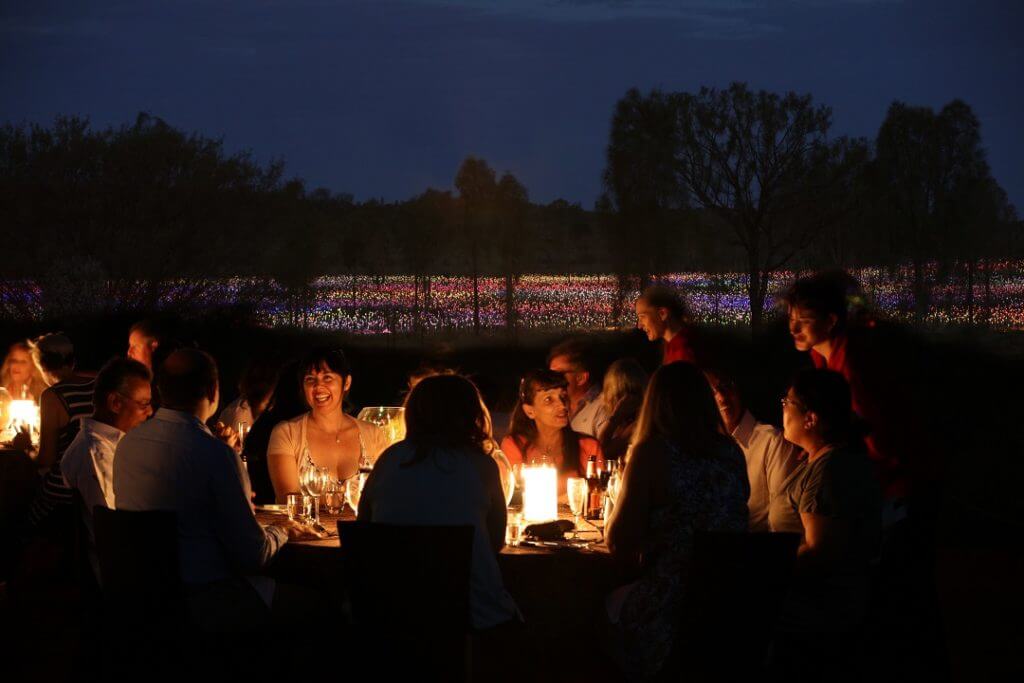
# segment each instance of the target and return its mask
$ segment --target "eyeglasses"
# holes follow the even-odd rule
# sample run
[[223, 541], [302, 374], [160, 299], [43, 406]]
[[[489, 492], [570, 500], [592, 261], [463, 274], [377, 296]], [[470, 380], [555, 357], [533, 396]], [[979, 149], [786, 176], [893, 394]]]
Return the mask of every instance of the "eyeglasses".
[[149, 409], [152, 405], [152, 400], [141, 401], [121, 392], [115, 392], [123, 398], [131, 401], [135, 403], [144, 409]]
[[806, 411], [806, 408], [798, 402], [785, 396], [780, 401], [783, 408], [791, 405], [801, 411]]

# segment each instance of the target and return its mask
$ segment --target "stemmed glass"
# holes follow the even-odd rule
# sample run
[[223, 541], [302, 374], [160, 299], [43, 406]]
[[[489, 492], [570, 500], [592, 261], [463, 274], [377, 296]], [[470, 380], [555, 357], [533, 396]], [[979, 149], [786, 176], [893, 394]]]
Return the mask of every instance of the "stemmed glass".
[[567, 495], [570, 508], [574, 517], [573, 539], [578, 537], [578, 529], [580, 522], [580, 518], [584, 511], [588, 497], [588, 483], [586, 479], [575, 477], [570, 477], [567, 481]]
[[320, 499], [325, 490], [330, 479], [330, 468], [326, 467], [318, 467], [314, 465], [304, 468], [300, 473], [300, 483], [305, 493], [313, 498], [313, 509], [310, 522], [314, 524], [319, 524], [319, 509]]

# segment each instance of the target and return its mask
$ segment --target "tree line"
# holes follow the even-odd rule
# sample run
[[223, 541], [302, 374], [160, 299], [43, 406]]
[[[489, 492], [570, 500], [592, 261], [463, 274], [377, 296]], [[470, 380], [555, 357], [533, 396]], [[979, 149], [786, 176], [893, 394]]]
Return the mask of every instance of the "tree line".
[[152, 310], [168, 282], [201, 288], [200, 279], [239, 276], [274, 279], [294, 294], [298, 309], [316, 276], [336, 274], [408, 274], [416, 278], [416, 306], [430, 307], [431, 275], [468, 275], [473, 283], [474, 325], [479, 330], [479, 277], [504, 277], [506, 323], [515, 329], [515, 286], [523, 273], [614, 273], [633, 282], [678, 270], [746, 271], [754, 326], [760, 322], [770, 279], [784, 268], [912, 264], [917, 305], [926, 311], [932, 263], [946, 276], [963, 273], [986, 282], [988, 259], [1022, 253], [1021, 224], [986, 163], [978, 120], [965, 102], [953, 101], [939, 111], [893, 102], [875, 140], [830, 137], [831, 111], [806, 95], [770, 93], [735, 84], [724, 90], [705, 88], [694, 94], [629, 90], [613, 110], [601, 195], [590, 210], [561, 199], [545, 204], [531, 202], [527, 188], [511, 172], [497, 173], [485, 160], [468, 156], [455, 171], [452, 189], [429, 188], [416, 197], [397, 202], [363, 201], [286, 176], [282, 160], [259, 164], [249, 152], [227, 153], [221, 140], [179, 130], [144, 112], [130, 124], [98, 130], [81, 117], [59, 117], [51, 124], [9, 124], [0, 128], [0, 216], [7, 256], [0, 287], [8, 307], [26, 280], [42, 285], [48, 309], [73, 311], [82, 296], [120, 298]]

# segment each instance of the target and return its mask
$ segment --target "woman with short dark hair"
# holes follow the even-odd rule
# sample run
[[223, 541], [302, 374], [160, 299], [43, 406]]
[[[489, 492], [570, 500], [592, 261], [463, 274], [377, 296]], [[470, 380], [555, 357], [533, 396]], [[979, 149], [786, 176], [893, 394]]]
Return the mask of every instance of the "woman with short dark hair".
[[618, 637], [613, 642], [619, 662], [630, 679], [641, 680], [658, 675], [668, 658], [675, 635], [674, 621], [685, 601], [685, 579], [691, 560], [694, 534], [699, 531], [747, 531], [749, 488], [744, 457], [733, 439], [725, 434], [720, 415], [705, 375], [692, 364], [679, 362], [660, 367], [648, 384], [635, 433], [635, 444], [624, 471], [621, 489], [606, 528], [606, 541], [613, 556], [639, 573], [640, 579], [617, 590], [607, 600], [608, 616]]
[[424, 378], [413, 387], [405, 402], [406, 438], [385, 450], [365, 483], [359, 506], [359, 520], [392, 524], [439, 525], [470, 525], [474, 527], [470, 588], [472, 625], [477, 629], [490, 628], [515, 619], [519, 611], [504, 588], [496, 556], [504, 545], [506, 518], [505, 500], [497, 466], [488, 451], [493, 445], [490, 417], [477, 389], [471, 381], [459, 375], [435, 375]]
[[869, 462], [853, 418], [849, 386], [840, 374], [822, 369], [807, 369], [796, 375], [782, 401], [784, 437], [803, 451], [801, 463], [784, 483], [782, 492], [771, 501], [769, 519], [772, 531], [800, 533], [803, 537], [798, 556], [798, 581], [786, 611], [784, 625], [788, 631], [805, 634], [848, 632], [860, 626], [863, 620], [867, 597], [867, 563], [877, 555], [881, 534], [881, 507], [879, 489], [872, 476]]
[[299, 472], [307, 466], [328, 467], [338, 480], [345, 480], [356, 474], [362, 463], [373, 463], [388, 443], [382, 429], [370, 423], [351, 417], [344, 412], [344, 401], [352, 385], [352, 368], [341, 349], [319, 348], [312, 350], [298, 365], [299, 383], [309, 410], [301, 415], [277, 424], [272, 431], [267, 451], [267, 462], [277, 501], [282, 504], [290, 493], [300, 491]]

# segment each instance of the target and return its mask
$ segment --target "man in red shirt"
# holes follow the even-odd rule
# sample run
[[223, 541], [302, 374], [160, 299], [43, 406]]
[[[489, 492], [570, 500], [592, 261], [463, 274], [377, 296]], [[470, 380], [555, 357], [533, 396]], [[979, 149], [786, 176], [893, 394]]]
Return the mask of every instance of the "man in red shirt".
[[660, 285], [655, 285], [646, 289], [636, 301], [637, 327], [645, 333], [650, 341], [664, 340], [663, 364], [681, 361], [697, 364], [697, 356], [694, 349], [692, 329], [688, 326], [689, 310], [681, 296], [671, 289]]

